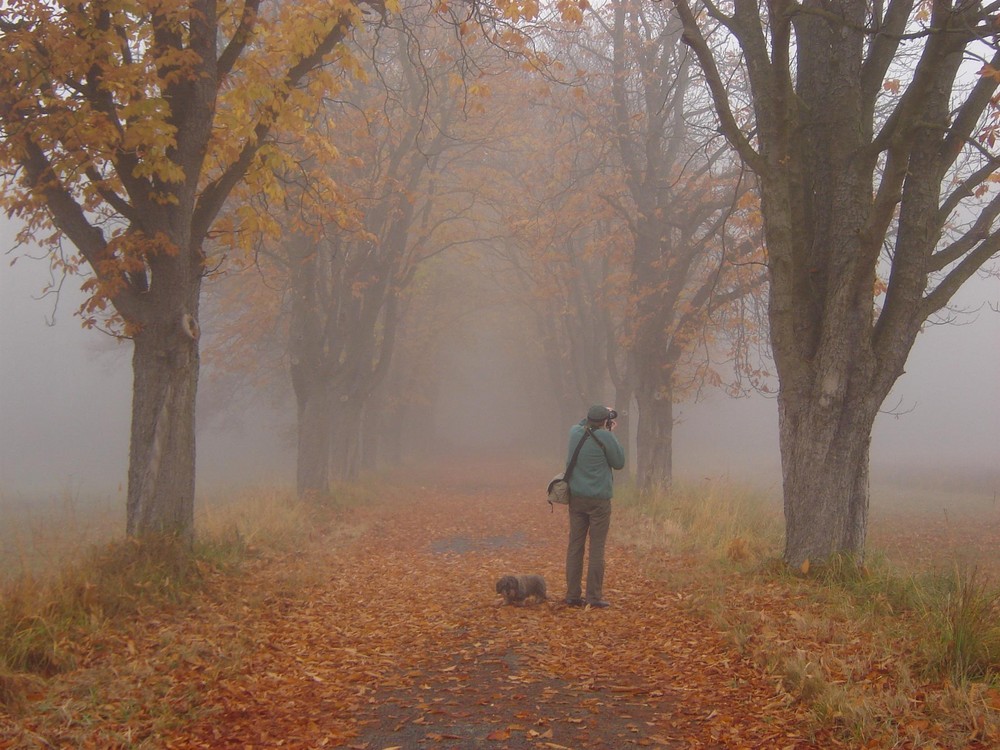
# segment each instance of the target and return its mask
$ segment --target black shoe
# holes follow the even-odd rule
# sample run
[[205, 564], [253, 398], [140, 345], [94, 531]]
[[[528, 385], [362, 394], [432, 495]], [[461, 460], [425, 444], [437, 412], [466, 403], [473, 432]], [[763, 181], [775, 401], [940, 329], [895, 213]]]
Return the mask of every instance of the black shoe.
[[606, 608], [610, 607], [610, 602], [603, 600], [589, 600], [588, 600], [585, 605], [593, 608]]
[[580, 598], [567, 598], [564, 602], [566, 606], [575, 607], [581, 607], [585, 606], [584, 600]]

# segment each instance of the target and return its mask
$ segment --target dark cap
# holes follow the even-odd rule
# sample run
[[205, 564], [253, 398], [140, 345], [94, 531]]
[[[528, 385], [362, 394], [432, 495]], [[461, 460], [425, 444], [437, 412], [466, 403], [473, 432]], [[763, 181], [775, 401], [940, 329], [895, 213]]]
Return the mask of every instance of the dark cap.
[[602, 422], [610, 418], [611, 412], [608, 407], [601, 405], [594, 405], [588, 410], [587, 419], [594, 422]]

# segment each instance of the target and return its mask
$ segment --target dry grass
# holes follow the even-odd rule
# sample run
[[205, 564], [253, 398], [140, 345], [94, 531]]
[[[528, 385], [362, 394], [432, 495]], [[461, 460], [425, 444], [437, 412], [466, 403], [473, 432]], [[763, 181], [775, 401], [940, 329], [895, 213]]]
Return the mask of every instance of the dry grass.
[[316, 510], [297, 499], [294, 492], [285, 489], [271, 488], [254, 488], [236, 493], [215, 496], [200, 504], [196, 520], [197, 537], [204, 539], [234, 539], [249, 547], [271, 546], [285, 548], [306, 533], [312, 524]]
[[970, 680], [987, 680], [1000, 676], [1000, 589], [994, 588], [992, 582], [981, 574], [978, 568], [957, 567], [945, 582], [937, 596], [929, 599], [933, 606], [928, 607], [929, 614], [935, 622], [939, 640], [932, 643], [931, 668], [947, 673], [956, 684]]
[[621, 523], [616, 515], [616, 526], [623, 524], [629, 541], [644, 549], [668, 549], [686, 551], [697, 551], [709, 558], [729, 559], [741, 563], [756, 561], [774, 553], [781, 541], [780, 506], [764, 494], [745, 485], [725, 480], [706, 480], [698, 484], [675, 484], [671, 491], [641, 494], [632, 489], [627, 489], [616, 494], [616, 510], [624, 511]]
[[[124, 494], [90, 496], [68, 489], [57, 496], [0, 495], [0, 586], [26, 578], [40, 580], [58, 575], [87, 556], [94, 548], [121, 538], [125, 527]], [[238, 539], [244, 544], [283, 547], [338, 509], [374, 502], [384, 490], [375, 480], [367, 479], [359, 483], [334, 485], [329, 505], [319, 507], [300, 502], [288, 488], [268, 487], [242, 488], [230, 491], [216, 491], [198, 498], [196, 505], [196, 528], [199, 539], [209, 544]]]
[[74, 665], [73, 643], [80, 635], [102, 627], [107, 621], [135, 614], [143, 603], [174, 600], [191, 588], [198, 575], [197, 560], [173, 538], [155, 538], [138, 542], [131, 540], [107, 544], [88, 553], [83, 560], [56, 575], [41, 579], [26, 576], [6, 585], [0, 598], [0, 670], [9, 674], [26, 673], [50, 676]]
[[125, 501], [123, 496], [88, 496], [67, 488], [57, 496], [9, 494], [0, 496], [0, 584], [25, 577], [45, 577], [80, 559], [95, 545], [104, 543], [118, 536], [124, 527], [124, 513]]
[[[20, 540], [8, 554], [8, 574], [0, 583], [0, 706], [16, 707], [36, 676], [48, 677], [75, 666], [78, 659], [77, 644], [147, 608], [178, 602], [196, 592], [206, 571], [224, 570], [261, 551], [297, 550], [322, 529], [329, 528], [331, 517], [379, 495], [376, 485], [361, 484], [337, 491], [338, 504], [321, 507], [305, 505], [285, 490], [264, 489], [222, 494], [200, 502], [196, 524], [197, 538], [193, 552], [170, 538], [122, 539], [119, 525], [110, 523], [110, 514], [86, 515], [76, 501], [49, 509], [63, 520], [58, 524], [35, 511], [8, 527], [7, 538]], [[87, 544], [77, 535], [81, 525], [67, 522], [67, 517], [91, 519], [85, 526]], [[358, 534], [347, 522], [338, 527], [344, 534]]]
[[[875, 548], [869, 551], [865, 567], [834, 560], [811, 579], [791, 574], [780, 562], [782, 523], [779, 504], [753, 490], [728, 481], [708, 482], [642, 497], [625, 491], [620, 506], [626, 511], [618, 529], [647, 561], [651, 572], [669, 578], [674, 586], [684, 589], [684, 599], [719, 623], [739, 650], [775, 676], [789, 700], [809, 706], [817, 725], [836, 728], [845, 741], [876, 747], [985, 747], [1000, 739], [1000, 591], [995, 580], [967, 562], [972, 541], [988, 549], [988, 525], [975, 540], [948, 532], [922, 542], [934, 549], [934, 566], [923, 557], [919, 566], [909, 568]], [[896, 522], [901, 536], [926, 534], [917, 521]], [[892, 539], [884, 523], [880, 540]], [[956, 542], [948, 550], [941, 540]]]

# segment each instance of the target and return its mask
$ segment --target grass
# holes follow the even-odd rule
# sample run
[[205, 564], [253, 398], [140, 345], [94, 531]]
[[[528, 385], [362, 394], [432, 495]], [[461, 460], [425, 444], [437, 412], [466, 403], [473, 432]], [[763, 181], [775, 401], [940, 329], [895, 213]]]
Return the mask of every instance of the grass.
[[929, 613], [936, 625], [938, 640], [932, 644], [930, 663], [934, 671], [945, 672], [957, 683], [969, 680], [988, 680], [1000, 677], [1000, 590], [993, 588], [990, 582], [981, 575], [978, 569], [957, 566], [944, 582], [933, 601], [944, 605], [929, 607]]
[[77, 561], [94, 547], [115, 538], [124, 527], [125, 497], [110, 495], [86, 495], [73, 488], [66, 488], [56, 496], [9, 494], [0, 495], [0, 584], [26, 577], [45, 577]]
[[781, 540], [779, 507], [764, 494], [747, 486], [732, 482], [708, 480], [698, 484], [675, 484], [670, 492], [639, 493], [633, 486], [617, 491], [615, 500], [616, 508], [624, 511], [632, 540], [644, 547], [669, 547], [686, 551], [697, 551], [710, 558], [723, 558], [739, 563], [758, 560], [772, 553]]
[[[308, 535], [317, 510], [298, 500], [293, 493], [285, 490], [266, 488], [254, 488], [229, 496], [220, 496], [202, 504], [195, 523], [199, 538], [205, 545], [222, 544], [222, 549], [227, 548], [226, 540], [244, 552], [263, 547], [287, 549], [301, 541], [303, 535]], [[212, 558], [213, 552], [205, 549], [205, 554]]]
[[157, 602], [176, 601], [195, 586], [199, 577], [198, 558], [172, 538], [155, 538], [139, 542], [132, 540], [110, 543], [94, 550], [78, 564], [47, 578], [24, 577], [7, 585], [0, 598], [0, 670], [9, 673], [24, 672], [50, 676], [73, 666], [74, 654], [70, 645], [78, 635], [98, 629], [107, 621], [133, 615], [143, 606]]
[[[625, 511], [618, 531], [646, 558], [651, 573], [669, 577], [673, 585], [687, 589], [685, 600], [716, 621], [740, 651], [773, 675], [789, 700], [808, 706], [817, 724], [836, 728], [846, 741], [860, 745], [878, 740], [877, 746], [967, 747], [971, 739], [1000, 739], [1000, 594], [995, 581], [975, 567], [955, 562], [950, 569], [908, 569], [892, 562], [878, 549], [869, 550], [862, 566], [849, 559], [832, 559], [805, 578], [781, 564], [782, 524], [779, 504], [755, 490], [730, 481], [708, 481], [644, 495], [626, 489], [615, 502]], [[689, 565], [669, 564], [669, 559], [683, 557]], [[952, 550], [956, 561], [963, 560], [962, 549]]]
[[[381, 493], [377, 485], [369, 482], [335, 488], [336, 503], [319, 506], [302, 503], [291, 492], [269, 489], [257, 489], [210, 498], [200, 503], [196, 524], [197, 536], [193, 551], [171, 538], [115, 539], [110, 523], [101, 531], [93, 530], [87, 538], [105, 538], [83, 550], [71, 539], [75, 525], [65, 523], [66, 513], [84, 517], [82, 510], [63, 503], [58, 524], [34, 516], [24, 525], [62, 529], [65, 539], [60, 546], [52, 532], [45, 540], [45, 548], [60, 549], [63, 554], [51, 554], [47, 566], [35, 561], [0, 582], [0, 707], [17, 708], [38, 678], [48, 678], [78, 665], [84, 641], [153, 609], [186, 601], [212, 571], [232, 571], [253, 554], [297, 550], [330, 525], [329, 520], [357, 505], [373, 502]], [[338, 523], [339, 533], [358, 533], [349, 523]], [[17, 555], [26, 560], [24, 548]]]

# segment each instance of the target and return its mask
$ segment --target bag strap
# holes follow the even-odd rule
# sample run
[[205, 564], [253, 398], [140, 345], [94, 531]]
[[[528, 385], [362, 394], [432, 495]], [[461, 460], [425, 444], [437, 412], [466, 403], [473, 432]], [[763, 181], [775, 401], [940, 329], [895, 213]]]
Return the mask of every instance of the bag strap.
[[[577, 445], [571, 458], [563, 474], [563, 480], [568, 484], [572, 470], [575, 466], [578, 457], [583, 444], [586, 440], [588, 436], [596, 438], [590, 431], [589, 427], [585, 427], [585, 433]], [[554, 513], [554, 506], [551, 500], [549, 500], [550, 510]]]
[[591, 431], [591, 436], [598, 444], [601, 448], [605, 456], [606, 460], [608, 459], [607, 454], [607, 449], [603, 442], [594, 434]]
[[593, 435], [589, 427], [585, 427], [585, 433], [579, 442], [568, 464], [564, 473], [564, 480], [568, 483], [573, 469], [576, 463], [583, 444], [588, 437], [593, 437], [597, 440], [596, 436]]

